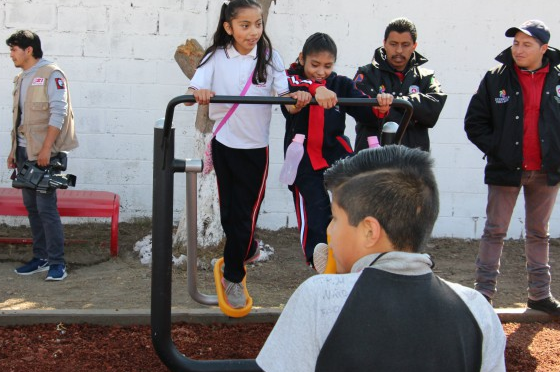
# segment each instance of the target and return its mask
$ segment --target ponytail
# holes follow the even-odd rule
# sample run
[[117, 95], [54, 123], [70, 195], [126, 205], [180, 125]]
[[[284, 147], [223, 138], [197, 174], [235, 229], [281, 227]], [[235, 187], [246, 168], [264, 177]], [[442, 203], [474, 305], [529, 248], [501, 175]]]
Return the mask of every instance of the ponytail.
[[[310, 54], [315, 54], [323, 52], [327, 52], [333, 55], [335, 62], [337, 58], [337, 49], [336, 45], [334, 41], [328, 34], [317, 32], [308, 37], [303, 46], [301, 53], [303, 61], [301, 62], [305, 63], [305, 61]], [[299, 55], [296, 59], [295, 63], [292, 64], [290, 70], [296, 74], [305, 78], [304, 67], [300, 62]]]
[[234, 38], [226, 32], [223, 26], [224, 22], [226, 22], [226, 11], [229, 5], [223, 2], [220, 12], [220, 17], [218, 23], [217, 29], [213, 36], [213, 41], [211, 46], [207, 48], [197, 68], [203, 66], [208, 60], [216, 51], [220, 47], [225, 47], [231, 43]]
[[[231, 24], [231, 21], [236, 18], [239, 9], [252, 8], [252, 7], [262, 9], [261, 5], [256, 0], [233, 0], [223, 3], [220, 12], [220, 16], [217, 28], [213, 36], [213, 41], [211, 46], [207, 48], [198, 66], [199, 67], [205, 64], [211, 56], [213, 56], [218, 48], [227, 48], [233, 41], [233, 36], [228, 34], [225, 30], [223, 25], [226, 21]], [[267, 65], [271, 65], [272, 57], [272, 47], [271, 42], [264, 29], [264, 19], [263, 22], [263, 32], [257, 43], [257, 60], [255, 70], [252, 79], [252, 84], [261, 84], [266, 82], [267, 78], [267, 73], [266, 69]]]

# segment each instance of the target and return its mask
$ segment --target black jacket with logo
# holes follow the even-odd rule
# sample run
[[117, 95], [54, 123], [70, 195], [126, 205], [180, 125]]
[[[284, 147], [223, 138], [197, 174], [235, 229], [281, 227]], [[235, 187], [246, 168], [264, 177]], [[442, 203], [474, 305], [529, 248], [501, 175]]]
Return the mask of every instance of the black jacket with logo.
[[[514, 65], [510, 47], [500, 53], [495, 59], [501, 64], [487, 72], [470, 102], [465, 118], [465, 130], [470, 141], [478, 147], [485, 155], [487, 162], [485, 169], [485, 184], [505, 186], [519, 186], [521, 182], [523, 155], [523, 120], [524, 108], [522, 90]], [[549, 185], [556, 185], [560, 180], [560, 53], [557, 49], [549, 47], [542, 60], [550, 65], [550, 70], [546, 77], [543, 88], [538, 126], [542, 160], [542, 170], [547, 172]]]
[[[411, 103], [414, 109], [412, 118], [402, 140], [402, 144], [412, 148], [420, 148], [426, 151], [430, 150], [430, 143], [428, 129], [434, 127], [444, 106], [447, 96], [442, 92], [440, 84], [434, 76], [434, 72], [420, 66], [425, 64], [428, 60], [415, 51], [412, 55], [407, 68], [403, 73], [404, 77], [402, 83], [394, 70], [387, 61], [384, 48], [380, 47], [375, 51], [372, 63], [359, 68], [354, 78], [357, 87], [372, 98], [376, 97], [378, 93], [390, 93], [396, 98], [407, 100]], [[403, 115], [403, 110], [391, 108], [387, 117], [370, 122], [357, 122], [356, 133], [355, 152], [367, 147], [367, 137], [375, 135], [379, 137], [383, 123], [391, 121], [400, 123]]]

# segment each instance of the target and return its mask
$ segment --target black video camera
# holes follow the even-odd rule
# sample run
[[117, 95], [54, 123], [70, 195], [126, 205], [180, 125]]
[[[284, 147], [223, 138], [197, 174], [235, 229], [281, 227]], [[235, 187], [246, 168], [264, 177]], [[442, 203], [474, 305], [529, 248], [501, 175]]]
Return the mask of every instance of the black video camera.
[[14, 180], [12, 182], [12, 187], [20, 189], [25, 188], [36, 190], [42, 193], [49, 193], [57, 189], [66, 189], [70, 186], [74, 187], [76, 183], [76, 176], [69, 174], [60, 174], [60, 172], [66, 170], [67, 164], [67, 157], [66, 153], [62, 152], [51, 158], [49, 165], [43, 168], [38, 166], [35, 161], [26, 161]]

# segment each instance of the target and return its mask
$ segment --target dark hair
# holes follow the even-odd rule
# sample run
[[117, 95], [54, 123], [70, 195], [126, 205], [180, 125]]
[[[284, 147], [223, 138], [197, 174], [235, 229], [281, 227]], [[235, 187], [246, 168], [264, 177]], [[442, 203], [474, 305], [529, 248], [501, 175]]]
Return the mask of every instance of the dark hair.
[[[231, 24], [231, 21], [237, 17], [239, 9], [250, 8], [254, 7], [262, 10], [261, 4], [254, 0], [232, 0], [228, 4], [224, 3], [221, 9], [217, 29], [213, 36], [213, 42], [211, 46], [207, 48], [198, 67], [204, 65], [207, 61], [216, 51], [220, 47], [226, 47], [233, 41], [233, 36], [228, 34], [225, 30], [223, 25], [225, 21]], [[261, 37], [257, 43], [257, 59], [254, 76], [252, 80], [253, 84], [265, 83], [267, 78], [266, 66], [272, 63], [272, 47], [271, 42], [264, 29], [264, 19], [263, 21], [263, 32]]]
[[[322, 52], [326, 52], [331, 53], [336, 61], [337, 57], [337, 49], [336, 45], [334, 41], [328, 34], [317, 32], [307, 38], [301, 51], [304, 61], [310, 54], [314, 54]], [[299, 55], [297, 59], [296, 57], [294, 72], [300, 76], [304, 76], [304, 66], [299, 63]]]
[[432, 169], [433, 161], [428, 153], [418, 149], [412, 149], [398, 145], [362, 150], [353, 157], [344, 159], [334, 164], [324, 175], [326, 187], [332, 192], [333, 200], [347, 213], [350, 224], [355, 226], [367, 216], [377, 218], [396, 250], [419, 252], [423, 250], [425, 243], [431, 233], [439, 212], [439, 193]]
[[403, 18], [398, 18], [394, 19], [390, 22], [386, 28], [384, 36], [385, 41], [389, 36], [390, 32], [394, 31], [399, 33], [410, 32], [413, 42], [416, 43], [417, 37], [417, 32], [415, 24], [407, 18], [401, 17]]
[[432, 172], [433, 161], [428, 153], [419, 149], [415, 149], [409, 148], [403, 145], [389, 145], [360, 151], [352, 157], [339, 160], [330, 168], [325, 171], [324, 176], [324, 182], [327, 189], [331, 190], [336, 188], [354, 176], [367, 172], [380, 169], [396, 169], [410, 168], [419, 169], [421, 174], [425, 175], [424, 182], [436, 182]]
[[13, 34], [6, 40], [6, 44], [10, 47], [16, 46], [22, 49], [25, 49], [29, 47], [33, 47], [33, 52], [32, 54], [35, 59], [39, 59], [43, 57], [43, 52], [41, 48], [41, 42], [39, 36], [35, 33], [29, 30], [19, 30]]

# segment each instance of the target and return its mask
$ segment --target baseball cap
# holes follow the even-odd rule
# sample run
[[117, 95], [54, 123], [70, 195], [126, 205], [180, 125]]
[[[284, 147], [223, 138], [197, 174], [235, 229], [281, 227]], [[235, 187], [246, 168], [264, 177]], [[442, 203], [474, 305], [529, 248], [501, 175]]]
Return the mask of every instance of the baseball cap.
[[534, 37], [541, 41], [544, 44], [548, 44], [550, 37], [550, 32], [548, 28], [542, 21], [538, 20], [528, 20], [518, 27], [512, 27], [507, 30], [505, 34], [506, 37], [514, 37], [518, 32], [522, 32], [527, 35]]

